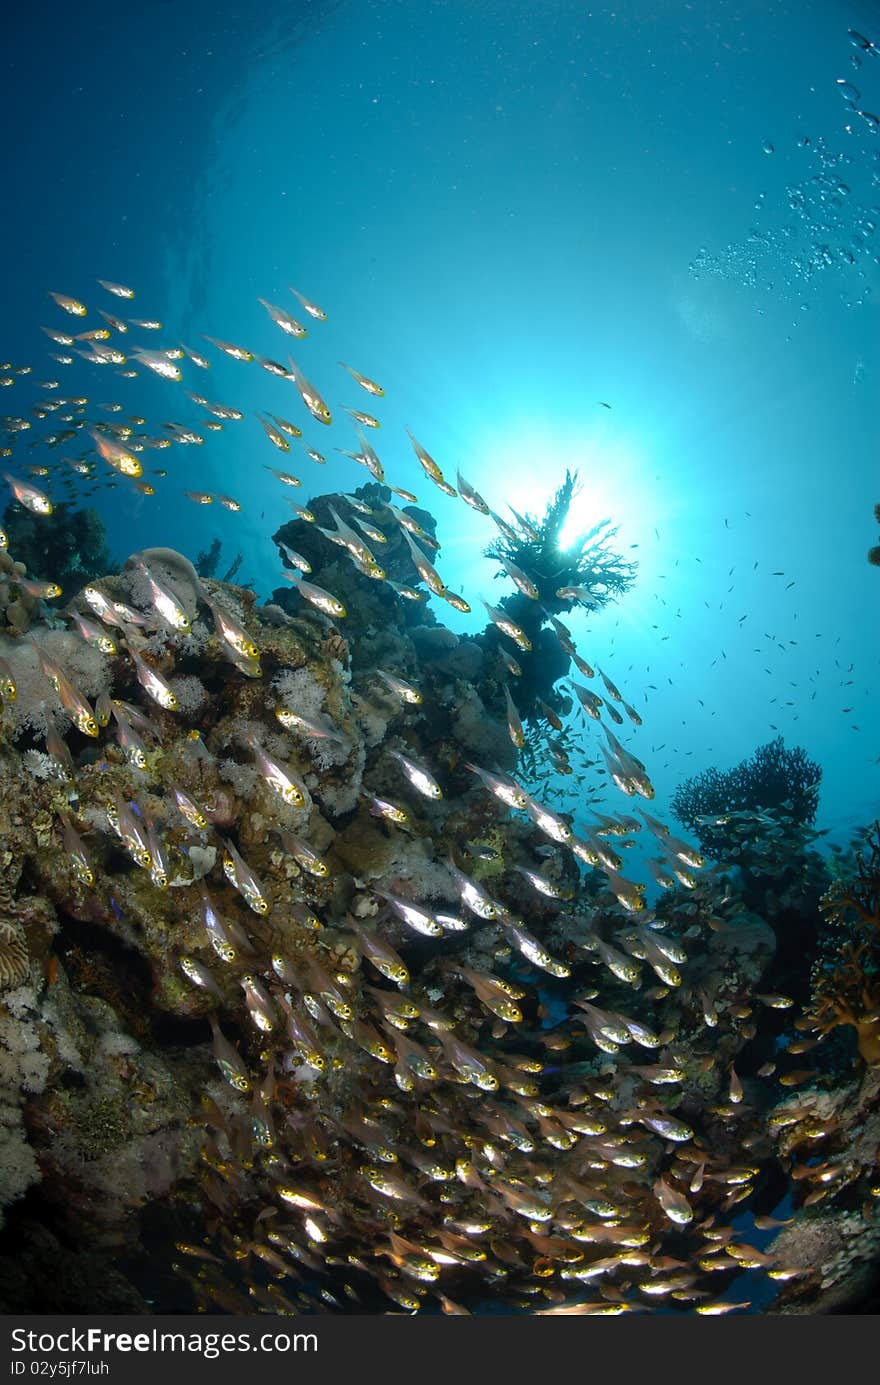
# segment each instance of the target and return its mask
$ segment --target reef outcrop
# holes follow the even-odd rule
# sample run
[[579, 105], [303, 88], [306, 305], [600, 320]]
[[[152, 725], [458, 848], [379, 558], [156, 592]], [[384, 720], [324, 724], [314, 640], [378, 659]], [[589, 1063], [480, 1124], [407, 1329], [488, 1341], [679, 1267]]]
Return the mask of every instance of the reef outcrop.
[[[745, 1267], [777, 1277], [793, 1303], [824, 1289], [807, 1241], [785, 1240], [759, 1253], [730, 1228], [733, 1216], [765, 1217], [794, 1195], [806, 1223], [872, 1204], [877, 1174], [838, 1095], [853, 1079], [792, 1066], [791, 998], [772, 993], [777, 934], [733, 879], [711, 876], [670, 886], [649, 913], [618, 874], [637, 819], [556, 814], [530, 792], [505, 718], [503, 652], [493, 633], [458, 640], [426, 606], [355, 570], [322, 532], [336, 498], [323, 497], [276, 536], [347, 609], [334, 620], [283, 588], [261, 607], [250, 590], [207, 578], [172, 550], [147, 550], [87, 587], [74, 605], [101, 628], [65, 628], [42, 613], [25, 633], [0, 635], [4, 675], [0, 764], [0, 1148], [9, 1247], [28, 1251], [0, 1274], [0, 1302], [7, 1311], [43, 1306], [51, 1256], [82, 1263], [85, 1284], [111, 1264], [101, 1302], [109, 1310], [312, 1311], [475, 1310], [500, 1297], [510, 1309], [555, 1311], [589, 1295], [588, 1311], [620, 1311], [664, 1299], [685, 1310], [712, 1304]], [[389, 529], [381, 563], [405, 587], [414, 580], [405, 542]], [[50, 1306], [79, 1312], [82, 1298], [57, 1284]], [[857, 1102], [870, 1111], [876, 1090], [864, 1081]], [[771, 1063], [784, 1031], [789, 1052]]]

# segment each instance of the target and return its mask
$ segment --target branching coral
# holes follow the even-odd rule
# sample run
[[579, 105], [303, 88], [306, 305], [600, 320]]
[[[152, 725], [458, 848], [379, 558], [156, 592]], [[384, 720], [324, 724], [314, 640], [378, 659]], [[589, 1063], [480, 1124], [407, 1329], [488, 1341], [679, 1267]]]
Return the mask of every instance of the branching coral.
[[811, 1014], [817, 1027], [823, 1034], [840, 1025], [852, 1026], [857, 1032], [859, 1054], [867, 1065], [880, 1064], [880, 823], [875, 822], [855, 856], [854, 868], [848, 878], [836, 878], [823, 897], [821, 906], [829, 927], [813, 970], [813, 999]]
[[[555, 702], [553, 686], [569, 669], [569, 655], [554, 632], [547, 627], [548, 619], [579, 604], [597, 611], [629, 590], [635, 580], [636, 564], [624, 559], [611, 544], [618, 529], [605, 519], [568, 545], [561, 544], [561, 535], [577, 490], [577, 473], [568, 471], [541, 519], [528, 515], [518, 518], [518, 528], [506, 527], [484, 552], [501, 565], [498, 576], [505, 577], [508, 563], [525, 575], [538, 594], [538, 601], [519, 590], [499, 601], [504, 613], [522, 629], [532, 645], [531, 651], [516, 657], [522, 668], [522, 677], [517, 680], [517, 703], [521, 716], [528, 721], [540, 715], [538, 701]], [[490, 623], [481, 639], [492, 649], [500, 642], [497, 627]]]
[[[671, 799], [671, 809], [676, 818], [694, 834], [707, 855], [740, 863], [748, 854], [750, 842], [756, 840], [768, 844], [774, 828], [790, 831], [794, 827], [812, 824], [817, 810], [822, 770], [801, 747], [787, 749], [781, 736], [756, 750], [752, 756], [725, 772], [713, 766], [679, 785]], [[790, 851], [790, 843], [780, 844], [781, 850]]]
[[588, 603], [592, 609], [599, 609], [631, 588], [637, 567], [613, 550], [611, 542], [618, 530], [605, 518], [567, 546], [562, 544], [561, 537], [573, 500], [578, 492], [578, 473], [566, 470], [565, 479], [550, 502], [542, 519], [524, 515], [528, 528], [521, 526], [522, 537], [515, 540], [504, 533], [487, 548], [486, 555], [501, 562], [510, 561], [523, 570], [538, 589], [541, 602], [550, 610], [569, 610], [577, 598], [560, 596], [559, 592], [569, 588], [584, 587], [589, 594]]

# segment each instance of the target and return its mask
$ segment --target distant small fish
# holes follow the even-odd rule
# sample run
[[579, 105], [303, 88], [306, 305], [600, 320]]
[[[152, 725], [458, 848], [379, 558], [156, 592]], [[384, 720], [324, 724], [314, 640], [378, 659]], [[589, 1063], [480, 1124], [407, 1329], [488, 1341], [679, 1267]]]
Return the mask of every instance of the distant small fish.
[[494, 848], [483, 843], [470, 841], [464, 843], [464, 849], [472, 856], [477, 859], [487, 862], [495, 861], [500, 859], [500, 853]]

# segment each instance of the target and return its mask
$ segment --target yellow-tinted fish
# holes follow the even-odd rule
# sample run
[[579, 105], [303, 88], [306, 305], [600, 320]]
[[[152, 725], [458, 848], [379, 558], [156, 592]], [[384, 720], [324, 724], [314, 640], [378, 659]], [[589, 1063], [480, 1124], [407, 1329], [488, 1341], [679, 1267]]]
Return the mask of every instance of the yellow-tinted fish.
[[506, 683], [503, 688], [505, 699], [508, 731], [511, 740], [518, 749], [522, 749], [525, 743], [524, 732], [520, 715], [513, 701]]
[[307, 408], [315, 419], [325, 425], [329, 425], [332, 420], [331, 412], [320, 395], [301, 372], [292, 359], [288, 357], [288, 362], [294, 382]]
[[14, 675], [8, 662], [4, 659], [0, 657], [0, 698], [7, 702], [12, 702], [16, 700], [17, 696], [17, 687]]
[[341, 601], [323, 588], [306, 581], [296, 572], [285, 571], [285, 576], [291, 581], [302, 596], [324, 614], [341, 620], [346, 614], [346, 609]]
[[490, 514], [489, 507], [482, 497], [462, 476], [459, 470], [457, 476], [458, 493], [469, 506], [481, 514]]
[[303, 325], [284, 309], [268, 302], [262, 298], [257, 298], [275, 324], [289, 336], [300, 339], [307, 335], [307, 329]]
[[390, 690], [403, 700], [416, 706], [423, 702], [422, 694], [411, 685], [395, 675], [390, 674], [378, 667], [375, 671]]
[[289, 286], [289, 291], [293, 293], [300, 303], [306, 313], [307, 313], [316, 320], [323, 322], [327, 320], [326, 314], [322, 309], [312, 302], [308, 300], [292, 286]]
[[283, 831], [281, 835], [284, 848], [298, 863], [307, 872], [319, 878], [326, 878], [330, 873], [327, 864], [311, 846], [293, 833]]
[[113, 295], [123, 299], [130, 300], [135, 297], [135, 292], [130, 288], [120, 284], [104, 280], [99, 278], [97, 281], [104, 289]]
[[133, 360], [145, 366], [163, 379], [178, 382], [182, 379], [182, 374], [180, 369], [164, 352], [141, 349], [131, 352]]
[[63, 707], [71, 717], [74, 723], [82, 733], [92, 737], [97, 737], [99, 729], [91, 708], [86, 700], [60, 667], [45, 652], [41, 644], [36, 644], [35, 649], [43, 673], [53, 685]]
[[227, 839], [222, 839], [225, 851], [222, 860], [223, 870], [229, 881], [242, 895], [249, 907], [261, 916], [267, 914], [269, 907], [263, 887], [255, 874], [239, 854], [232, 842]]
[[269, 440], [281, 451], [286, 453], [290, 451], [290, 444], [279, 430], [259, 415], [258, 416], [259, 420]]
[[412, 445], [421, 466], [430, 479], [436, 483], [444, 480], [443, 474], [440, 467], [409, 430], [407, 431]]
[[262, 776], [270, 787], [275, 790], [290, 807], [303, 808], [306, 801], [304, 789], [295, 776], [266, 753], [253, 733], [246, 738]]
[[481, 598], [483, 604], [491, 620], [503, 634], [507, 635], [518, 647], [525, 652], [531, 651], [532, 647], [531, 641], [522, 628], [502, 611], [492, 606]]
[[98, 451], [104, 460], [117, 471], [124, 475], [134, 478], [139, 478], [142, 474], [142, 466], [139, 460], [127, 449], [113, 439], [94, 432], [92, 434]]
[[181, 343], [182, 348], [189, 360], [202, 369], [210, 369], [210, 362], [204, 355]]
[[445, 584], [437, 571], [413, 541], [404, 527], [403, 536], [409, 548], [412, 560], [421, 578], [435, 595], [443, 597], [446, 591]]
[[16, 579], [17, 586], [28, 596], [34, 599], [48, 600], [56, 598], [62, 594], [62, 589], [58, 584], [50, 581], [42, 581], [21, 576]]
[[210, 342], [225, 354], [236, 360], [243, 362], [248, 362], [253, 361], [254, 357], [250, 351], [237, 345], [216, 339], [204, 333], [204, 338]]
[[[300, 479], [292, 474], [275, 469], [264, 464], [264, 469], [268, 470], [283, 484], [296, 488], [300, 487], [302, 483]], [[280, 450], [286, 450], [283, 446]], [[308, 571], [312, 570], [309, 566]]]
[[134, 664], [136, 675], [141, 685], [150, 697], [162, 708], [169, 711], [177, 711], [179, 707], [177, 696], [162, 675], [145, 662], [141, 655], [129, 647], [129, 652]]
[[213, 1050], [215, 1058], [222, 1074], [226, 1080], [237, 1092], [244, 1093], [249, 1092], [251, 1084], [248, 1072], [239, 1055], [222, 1033], [213, 1014], [209, 1014], [209, 1020], [213, 1037]]
[[2, 475], [10, 487], [16, 500], [27, 509], [40, 516], [50, 516], [53, 511], [53, 506], [47, 495], [28, 483], [15, 478], [4, 471]]
[[362, 375], [344, 362], [340, 361], [338, 362], [364, 390], [375, 397], [383, 397], [385, 393], [384, 388], [371, 379]]
[[54, 300], [58, 306], [71, 315], [82, 316], [86, 315], [87, 309], [81, 302], [69, 296], [57, 293], [53, 291], [49, 291], [50, 295]]

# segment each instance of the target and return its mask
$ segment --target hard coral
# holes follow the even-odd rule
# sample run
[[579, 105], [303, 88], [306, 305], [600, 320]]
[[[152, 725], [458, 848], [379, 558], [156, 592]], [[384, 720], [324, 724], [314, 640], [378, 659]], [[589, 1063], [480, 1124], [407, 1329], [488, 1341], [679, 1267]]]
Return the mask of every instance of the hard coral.
[[880, 823], [876, 822], [865, 836], [864, 847], [856, 853], [854, 868], [849, 878], [835, 880], [823, 897], [821, 907], [830, 928], [814, 968], [812, 1016], [817, 1028], [824, 1034], [841, 1025], [852, 1026], [857, 1032], [859, 1054], [867, 1065], [880, 1064]]

